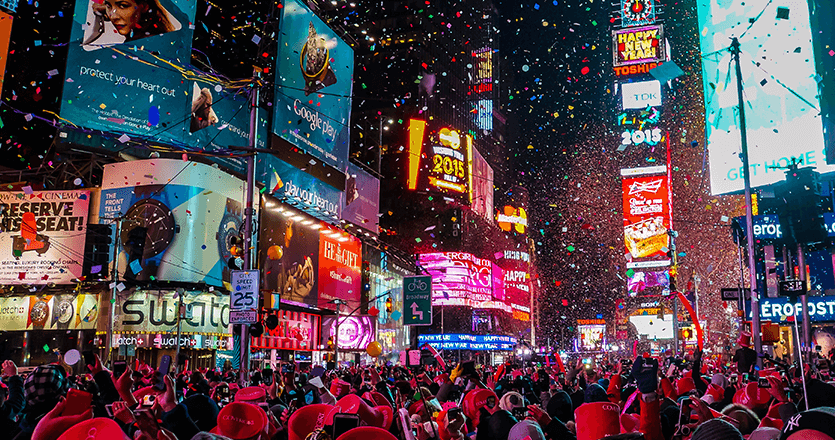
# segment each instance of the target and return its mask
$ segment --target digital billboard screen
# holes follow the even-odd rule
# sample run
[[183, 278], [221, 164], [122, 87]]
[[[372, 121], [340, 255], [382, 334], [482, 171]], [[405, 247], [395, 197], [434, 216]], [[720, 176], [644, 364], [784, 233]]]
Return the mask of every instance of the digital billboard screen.
[[169, 62], [184, 65], [190, 60], [196, 6], [194, 0], [159, 0], [157, 10], [150, 14], [135, 6], [127, 8], [95, 0], [77, 0], [75, 6], [67, 58], [67, 66], [61, 110], [61, 117], [73, 123], [97, 130], [130, 133], [168, 142], [181, 141], [184, 133], [184, 121], [190, 102], [191, 86], [178, 71], [171, 68]]
[[704, 88], [706, 136], [710, 167], [711, 192], [715, 195], [742, 191], [744, 186], [741, 159], [741, 139], [739, 127], [737, 80], [729, 47], [732, 37], [739, 38], [741, 67], [747, 131], [751, 186], [755, 188], [785, 180], [784, 170], [794, 158], [801, 167], [815, 167], [819, 173], [835, 172], [835, 167], [825, 163], [823, 128], [820, 113], [818, 75], [816, 71], [808, 4], [806, 0], [785, 0], [770, 2], [761, 0], [741, 2], [698, 2], [701, 53], [709, 55], [701, 56]]
[[349, 125], [353, 79], [354, 59], [353, 49], [332, 30], [300, 0], [289, 0], [282, 3], [281, 26], [278, 37], [278, 51], [276, 59], [276, 75], [273, 131], [279, 136], [327, 164], [343, 171], [348, 162], [349, 140]]
[[100, 222], [116, 224], [116, 218], [122, 218], [117, 257], [117, 267], [120, 277], [138, 281], [151, 281], [155, 280], [187, 282], [229, 287], [231, 271], [227, 263], [231, 257], [232, 237], [241, 235], [243, 230], [243, 202], [245, 195], [245, 182], [214, 167], [201, 163], [171, 159], [150, 159], [115, 163], [104, 166], [100, 208]]
[[606, 324], [585, 324], [583, 325], [578, 325], [579, 334], [577, 340], [577, 351], [604, 351], [606, 346]]
[[366, 172], [351, 162], [348, 166], [348, 175], [341, 213], [341, 218], [351, 223], [376, 234], [378, 233], [379, 215], [380, 183], [379, 179]]
[[444, 350], [453, 350], [457, 349], [478, 351], [489, 350], [501, 350], [508, 351], [512, 350], [518, 341], [515, 337], [496, 335], [479, 335], [457, 334], [422, 334], [418, 336], [418, 344], [421, 345], [427, 343], [437, 349]]
[[642, 27], [632, 27], [624, 29], [616, 30], [612, 32], [613, 53], [613, 66], [621, 66], [642, 63], [664, 61], [665, 57], [665, 48], [664, 31], [662, 25], [651, 25]]
[[473, 157], [472, 136], [447, 127], [436, 130], [428, 130], [425, 121], [411, 119], [409, 130], [409, 160], [408, 189], [438, 193], [470, 203]]
[[472, 180], [470, 196], [470, 205], [473, 212], [485, 218], [489, 218], [492, 215], [494, 203], [494, 172], [492, 168], [484, 158], [477, 148], [472, 148]]
[[654, 167], [645, 169], [621, 169], [622, 177], [623, 211], [624, 218], [623, 222], [625, 246], [631, 263], [630, 267], [641, 267], [633, 264], [647, 260], [653, 260], [667, 266], [669, 262], [667, 255], [670, 239], [668, 232], [670, 225], [670, 218], [668, 184], [667, 176], [651, 173], [663, 167]]
[[17, 192], [0, 192], [0, 206], [3, 210], [3, 216], [0, 220], [0, 248], [3, 252], [0, 262], [0, 284], [72, 284], [74, 279], [81, 279], [87, 223], [91, 192], [87, 190], [57, 191], [34, 191], [30, 190]]
[[646, 296], [654, 296], [658, 295], [665, 296], [670, 295], [670, 279], [668, 271], [635, 271], [632, 275], [628, 277], [627, 285], [629, 297]]
[[509, 306], [494, 296], [506, 295], [504, 286], [497, 287], [502, 293], [495, 292], [493, 283], [495, 279], [492, 269], [495, 265], [490, 261], [476, 257], [468, 253], [458, 252], [447, 252], [445, 253], [431, 253], [419, 255], [419, 263], [432, 277], [432, 304], [438, 306], [464, 306], [476, 308], [493, 308], [509, 311]]
[[[375, 319], [369, 316], [351, 316], [349, 317], [339, 316], [339, 333], [338, 338], [335, 338], [338, 343], [340, 349], [359, 350], [365, 350], [369, 343], [375, 340]], [[329, 337], [335, 336], [336, 330], [336, 317], [324, 317], [322, 321], [322, 344], [326, 345]]]

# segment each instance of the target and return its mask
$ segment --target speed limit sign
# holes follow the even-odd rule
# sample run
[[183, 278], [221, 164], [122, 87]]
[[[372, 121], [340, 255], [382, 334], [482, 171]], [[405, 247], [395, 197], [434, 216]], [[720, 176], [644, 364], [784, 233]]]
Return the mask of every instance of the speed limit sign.
[[257, 310], [259, 305], [260, 285], [260, 270], [249, 270], [247, 271], [232, 271], [231, 276], [230, 307], [230, 323], [237, 324], [245, 324], [257, 322]]

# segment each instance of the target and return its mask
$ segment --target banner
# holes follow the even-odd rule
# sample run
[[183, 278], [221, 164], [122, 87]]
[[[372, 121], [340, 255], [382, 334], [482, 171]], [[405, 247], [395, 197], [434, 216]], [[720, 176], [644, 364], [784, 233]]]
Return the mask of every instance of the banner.
[[277, 349], [311, 351], [319, 349], [317, 343], [320, 339], [321, 316], [300, 312], [282, 310], [277, 312], [279, 320], [278, 326], [272, 330], [265, 328], [263, 337], [253, 338], [251, 347], [255, 349]]
[[102, 2], [98, 0], [77, 0], [75, 7], [67, 60], [67, 70], [60, 116], [72, 123], [99, 130], [132, 133], [163, 141], [181, 140], [183, 134], [191, 89], [178, 70], [170, 65], [186, 65], [190, 59], [195, 12], [195, 0], [156, 0], [152, 2]]
[[136, 289], [117, 294], [115, 303], [114, 332], [161, 333], [176, 337], [177, 313], [180, 299], [178, 295], [183, 294], [183, 304], [192, 308], [192, 318], [182, 320], [181, 324], [183, 333], [196, 333], [229, 334], [229, 310], [228, 297], [199, 291], [184, 291], [179, 293], [173, 290], [142, 290]]
[[668, 232], [670, 225], [669, 198], [667, 179], [667, 175], [637, 175], [627, 172], [632, 170], [622, 170], [623, 214], [624, 238], [628, 261], [633, 264], [643, 260], [658, 260], [659, 264], [663, 266], [669, 265], [669, 259], [666, 255], [670, 244]]
[[353, 49], [334, 32], [300, 0], [289, 0], [283, 3], [276, 61], [276, 80], [273, 130], [276, 134], [327, 164], [344, 171], [348, 161], [350, 116], [354, 61]]
[[835, 166], [826, 164], [820, 98], [821, 76], [817, 73], [810, 21], [809, 5], [806, 0], [783, 0], [776, 2], [758, 0], [741, 2], [699, 2], [698, 7], [701, 53], [706, 55], [701, 57], [704, 89], [706, 138], [709, 157], [711, 192], [715, 195], [742, 191], [744, 186], [742, 170], [740, 125], [737, 108], [739, 104], [735, 67], [729, 47], [732, 37], [739, 38], [743, 91], [747, 109], [745, 113], [751, 185], [755, 188], [785, 180], [785, 171], [793, 159], [802, 167], [815, 167], [821, 174], [835, 171]]
[[379, 214], [380, 180], [353, 164], [348, 164], [348, 175], [342, 209], [341, 218], [353, 224], [361, 227], [375, 234], [379, 234]]
[[43, 296], [20, 296], [0, 298], [0, 327], [5, 331], [43, 330], [95, 330], [98, 316], [98, 295], [80, 294], [47, 295]]
[[33, 191], [29, 190], [19, 192], [0, 192], [0, 208], [4, 214], [0, 221], [0, 284], [71, 284], [73, 279], [81, 278], [90, 198], [90, 191], [85, 190], [63, 191]]
[[[231, 257], [231, 238], [243, 234], [243, 203], [246, 183], [207, 164], [170, 159], [151, 159], [110, 164], [104, 166], [100, 213], [103, 222], [107, 219], [122, 218], [117, 260], [120, 276], [139, 281], [158, 280], [199, 283], [229, 288], [230, 272], [228, 261]], [[130, 244], [132, 233], [142, 230], [136, 228], [148, 228], [141, 254]]]

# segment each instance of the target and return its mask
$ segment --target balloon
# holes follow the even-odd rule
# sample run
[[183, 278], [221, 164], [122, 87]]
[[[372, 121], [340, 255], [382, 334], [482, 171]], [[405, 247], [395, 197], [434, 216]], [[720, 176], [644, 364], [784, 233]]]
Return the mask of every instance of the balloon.
[[267, 253], [269, 259], [272, 260], [280, 260], [283, 256], [283, 249], [282, 247], [278, 245], [274, 245], [274, 246], [269, 247]]
[[382, 346], [378, 341], [374, 341], [372, 342], [371, 342], [367, 345], [366, 350], [367, 354], [373, 357], [377, 357], [381, 355], [382, 351]]

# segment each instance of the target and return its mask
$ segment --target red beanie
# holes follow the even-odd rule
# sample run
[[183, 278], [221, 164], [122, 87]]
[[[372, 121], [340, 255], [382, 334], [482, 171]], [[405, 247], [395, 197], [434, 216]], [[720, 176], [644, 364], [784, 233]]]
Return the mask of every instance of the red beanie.
[[575, 422], [577, 429], [577, 440], [598, 440], [604, 437], [621, 433], [621, 428], [620, 409], [618, 405], [608, 402], [597, 402], [593, 403], [587, 403], [580, 406], [575, 410]]
[[696, 389], [694, 379], [688, 376], [686, 376], [681, 378], [676, 381], [676, 390], [679, 396], [686, 394], [695, 389]]
[[380, 411], [370, 405], [364, 400], [358, 396], [353, 394], [349, 394], [340, 399], [337, 403], [335, 407], [327, 417], [329, 424], [332, 424], [333, 416], [337, 413], [342, 413], [357, 414], [366, 425], [371, 426], [382, 427], [384, 423], [384, 414]]
[[468, 392], [465, 396], [462, 403], [462, 409], [465, 416], [473, 423], [474, 427], [478, 425], [480, 414], [480, 408], [486, 408], [491, 415], [499, 409], [498, 405], [499, 399], [494, 391], [485, 389], [479, 389]]

